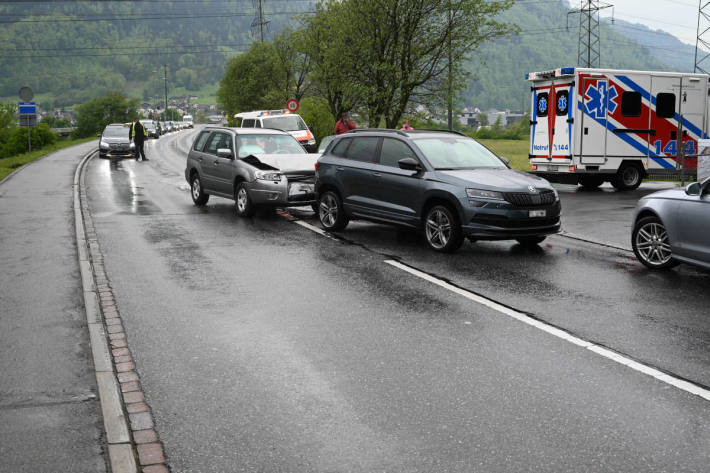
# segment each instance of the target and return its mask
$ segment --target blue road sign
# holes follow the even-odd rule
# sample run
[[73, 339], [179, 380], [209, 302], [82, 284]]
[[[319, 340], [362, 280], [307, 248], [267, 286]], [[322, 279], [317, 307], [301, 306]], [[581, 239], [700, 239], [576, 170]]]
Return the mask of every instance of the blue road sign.
[[36, 107], [36, 103], [34, 102], [20, 102], [19, 105], [19, 114], [36, 114], [37, 112]]

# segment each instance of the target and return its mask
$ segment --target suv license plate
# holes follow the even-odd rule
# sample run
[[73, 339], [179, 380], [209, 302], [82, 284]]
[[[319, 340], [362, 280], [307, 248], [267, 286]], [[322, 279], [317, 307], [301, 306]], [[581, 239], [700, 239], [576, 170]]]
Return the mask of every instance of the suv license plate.
[[546, 210], [530, 210], [529, 212], [529, 216], [530, 218], [539, 217], [545, 217], [546, 215]]

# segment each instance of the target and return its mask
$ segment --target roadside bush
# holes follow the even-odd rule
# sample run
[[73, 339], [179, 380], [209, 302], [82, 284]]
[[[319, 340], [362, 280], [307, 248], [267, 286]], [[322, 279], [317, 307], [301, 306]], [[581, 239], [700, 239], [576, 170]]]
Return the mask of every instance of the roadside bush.
[[332, 135], [334, 130], [335, 122], [330, 112], [328, 104], [325, 99], [317, 97], [308, 97], [302, 99], [300, 108], [297, 112], [311, 128], [318, 143], [326, 136]]
[[[14, 127], [9, 129], [3, 130], [0, 134], [0, 157], [4, 158], [13, 156], [24, 153], [28, 151], [27, 127]], [[42, 148], [57, 142], [57, 135], [51, 132], [47, 124], [40, 123], [38, 127], [31, 129], [32, 146], [33, 150]]]

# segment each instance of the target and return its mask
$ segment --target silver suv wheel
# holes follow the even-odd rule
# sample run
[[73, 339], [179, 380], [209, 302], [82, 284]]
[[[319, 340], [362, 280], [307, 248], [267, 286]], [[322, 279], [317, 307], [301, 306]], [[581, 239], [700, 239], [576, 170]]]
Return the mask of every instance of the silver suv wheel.
[[247, 207], [248, 203], [248, 196], [245, 188], [241, 187], [238, 191], [237, 196], [237, 206], [240, 213], [244, 213]]
[[335, 224], [337, 220], [338, 214], [338, 205], [334, 195], [332, 194], [326, 194], [321, 201], [318, 208], [319, 212], [319, 217], [322, 223], [327, 227], [332, 228]]
[[452, 223], [449, 218], [444, 212], [443, 209], [436, 208], [431, 212], [429, 213], [426, 223], [426, 234], [427, 240], [431, 246], [438, 250], [443, 249], [450, 240], [452, 231]]
[[672, 257], [672, 253], [668, 238], [667, 232], [662, 224], [658, 222], [647, 222], [639, 227], [636, 233], [635, 238], [634, 245], [643, 262], [647, 262], [653, 266], [661, 266], [669, 262]]

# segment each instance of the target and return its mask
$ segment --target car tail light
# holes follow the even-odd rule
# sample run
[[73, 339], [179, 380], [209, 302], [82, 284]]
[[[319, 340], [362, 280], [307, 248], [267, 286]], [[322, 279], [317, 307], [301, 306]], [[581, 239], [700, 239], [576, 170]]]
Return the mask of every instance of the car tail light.
[[532, 165], [531, 166], [531, 167], [533, 171], [537, 170], [537, 166], [538, 165], [534, 164]]
[[569, 171], [571, 172], [575, 172], [576, 169], [575, 166], [569, 166]]
[[319, 162], [316, 162], [314, 165], [316, 173], [318, 170], [319, 166]]

